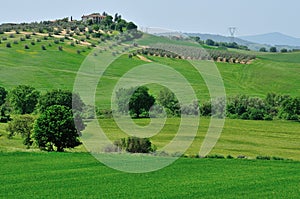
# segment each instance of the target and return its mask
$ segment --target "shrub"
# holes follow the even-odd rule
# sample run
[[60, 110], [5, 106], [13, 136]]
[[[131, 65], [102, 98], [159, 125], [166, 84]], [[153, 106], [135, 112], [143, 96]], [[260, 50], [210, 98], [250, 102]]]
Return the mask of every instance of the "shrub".
[[39, 42], [41, 42], [41, 39], [38, 38], [36, 41]]
[[220, 159], [224, 159], [226, 158], [222, 155], [216, 155], [218, 154], [214, 155], [207, 155], [206, 158]]
[[229, 155], [225, 158], [230, 159], [234, 159], [234, 157], [230, 155]]
[[18, 41], [16, 40], [12, 43], [14, 44], [18, 44]]
[[10, 38], [15, 38], [15, 35], [14, 34], [10, 34], [9, 37]]
[[1, 28], [0, 30], [0, 34], [4, 34], [4, 32]]
[[30, 34], [26, 34], [25, 37], [26, 39], [30, 39], [31, 37], [31, 35]]
[[5, 41], [7, 40], [7, 37], [2, 37], [2, 40]]
[[42, 50], [46, 50], [46, 47], [43, 45], [41, 46]]
[[35, 45], [35, 42], [33, 41], [31, 41], [31, 45]]
[[125, 139], [125, 138], [115, 141], [114, 144], [114, 145], [130, 153], [148, 153], [153, 152], [156, 150], [154, 144], [153, 146], [149, 138], [127, 137], [129, 138]]
[[48, 37], [46, 36], [45, 35], [43, 39], [45, 40], [48, 40]]
[[79, 50], [77, 50], [77, 54], [81, 54], [81, 51]]
[[9, 41], [6, 45], [7, 48], [11, 48], [11, 43]]
[[289, 51], [285, 48], [283, 48], [282, 50], [281, 48], [281, 53], [287, 53]]
[[259, 160], [271, 160], [271, 157], [269, 156], [257, 156], [256, 159]]
[[59, 30], [55, 30], [57, 31], [54, 31], [55, 36], [56, 35], [60, 35], [61, 32]]
[[64, 38], [60, 38], [60, 42], [64, 42]]
[[59, 51], [63, 51], [63, 47], [61, 46], [59, 46], [58, 49]]
[[74, 47], [75, 45], [74, 41], [73, 43], [72, 41], [70, 45]]
[[21, 37], [20, 40], [22, 42], [26, 40], [24, 37]]
[[279, 161], [284, 160], [284, 158], [278, 157], [272, 157], [272, 160], [276, 160]]
[[59, 40], [55, 39], [57, 40], [54, 40], [55, 45], [56, 44], [59, 44]]
[[23, 47], [26, 49], [29, 49], [29, 46], [27, 44]]

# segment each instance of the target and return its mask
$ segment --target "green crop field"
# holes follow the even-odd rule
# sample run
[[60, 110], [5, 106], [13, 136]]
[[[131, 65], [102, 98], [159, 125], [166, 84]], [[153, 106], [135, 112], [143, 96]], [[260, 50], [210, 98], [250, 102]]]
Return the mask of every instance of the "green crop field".
[[180, 159], [170, 166], [159, 171], [142, 174], [128, 174], [110, 169], [95, 160], [91, 155], [83, 153], [67, 153], [63, 154], [53, 153], [0, 153], [1, 176], [0, 187], [0, 198], [37, 198], [42, 196], [44, 198], [188, 198], [283, 198], [297, 198], [299, 195], [300, 162], [272, 161], [238, 160], [189, 159]]
[[[113, 170], [96, 161], [86, 150], [83, 145], [65, 153], [48, 153], [40, 152], [34, 147], [28, 150], [23, 144], [21, 136], [16, 136], [12, 139], [8, 139], [6, 129], [8, 124], [0, 124], [0, 163], [1, 167], [0, 198], [100, 198], [185, 198], [189, 197], [200, 198], [299, 198], [300, 160], [300, 147], [299, 122], [281, 121], [251, 121], [226, 119], [222, 135], [210, 155], [216, 155], [248, 156], [248, 160], [232, 159], [208, 159], [180, 158], [173, 164], [159, 171], [143, 174], [128, 174]], [[73, 85], [79, 68], [89, 53], [96, 53], [100, 55], [99, 49], [107, 48], [113, 41], [102, 43], [93, 51], [85, 45], [71, 46], [69, 39], [55, 45], [53, 37], [46, 41], [40, 35], [34, 36], [29, 40], [19, 41], [20, 35], [0, 43], [0, 85], [9, 90], [20, 84], [30, 85], [43, 92], [58, 88], [73, 90]], [[248, 64], [215, 63], [223, 79], [226, 91], [228, 97], [240, 94], [263, 97], [270, 92], [299, 96], [300, 90], [300, 52], [283, 54], [276, 53], [257, 53], [257, 59]], [[112, 91], [119, 78], [136, 66], [149, 63], [145, 59], [152, 62], [169, 66], [175, 69], [188, 79], [201, 102], [209, 100], [208, 90], [203, 80], [189, 61], [145, 55], [144, 60], [137, 57], [130, 59], [126, 53], [116, 59], [105, 72], [97, 88], [96, 99], [96, 104], [99, 109], [110, 109]], [[160, 149], [175, 136], [180, 122], [180, 118], [168, 118], [162, 131], [150, 139]], [[200, 126], [192, 144], [186, 152], [187, 156], [195, 156], [199, 151], [209, 124], [210, 118], [201, 118]], [[99, 121], [107, 136], [113, 141], [127, 136], [117, 126], [113, 119], [100, 119]], [[137, 43], [145, 46], [155, 43], [165, 43], [197, 47], [197, 44], [186, 41], [176, 41], [150, 35], [144, 35]], [[280, 157], [294, 160], [274, 161], [254, 160], [259, 155], [263, 156]], [[152, 83], [149, 87], [152, 94], [156, 96], [162, 87]], [[149, 124], [148, 118], [133, 121], [142, 126]], [[30, 45], [31, 41], [39, 38], [43, 41]], [[209, 66], [208, 61], [198, 61], [205, 67]], [[170, 81], [173, 77], [165, 76], [165, 82]], [[7, 42], [11, 42], [12, 48], [6, 48]], [[40, 45], [45, 45], [48, 50], [42, 50]], [[253, 52], [245, 52], [238, 50], [232, 50], [240, 52], [253, 54]], [[30, 49], [24, 49], [25, 44], [29, 45]], [[63, 47], [63, 51], [58, 50], [59, 45]], [[18, 40], [18, 44], [14, 44], [14, 40]], [[76, 50], [82, 51], [79, 55]], [[97, 133], [93, 131], [84, 133]]]

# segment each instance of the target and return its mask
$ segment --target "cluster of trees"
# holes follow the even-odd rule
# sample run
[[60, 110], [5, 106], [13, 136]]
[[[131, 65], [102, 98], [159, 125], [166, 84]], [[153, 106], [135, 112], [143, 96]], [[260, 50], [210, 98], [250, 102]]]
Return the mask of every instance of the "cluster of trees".
[[78, 95], [69, 91], [59, 90], [53, 90], [46, 93], [42, 94], [34, 88], [26, 85], [20, 85], [8, 92], [2, 87], [0, 87], [1, 118], [9, 118], [6, 122], [11, 119], [10, 118], [9, 114], [14, 114], [13, 120], [9, 122], [7, 130], [9, 133], [8, 137], [11, 138], [16, 135], [21, 135], [24, 139], [24, 143], [28, 148], [35, 144], [42, 150], [51, 151], [55, 150], [60, 152], [67, 148], [73, 148], [81, 144], [79, 140], [80, 133], [85, 127], [80, 114], [84, 107], [84, 104]]
[[104, 12], [103, 14], [105, 18], [99, 22], [95, 23], [91, 20], [86, 23], [82, 21], [73, 20], [69, 20], [69, 18], [65, 18], [52, 21], [47, 21], [27, 23], [22, 23], [18, 24], [8, 23], [0, 25], [0, 34], [7, 32], [16, 31], [17, 34], [20, 34], [20, 31], [29, 32], [49, 33], [57, 35], [61, 34], [63, 30], [67, 30], [67, 35], [71, 32], [85, 32], [87, 28], [91, 34], [93, 31], [106, 30], [108, 31], [115, 30], [122, 32], [128, 30], [137, 30], [137, 25], [132, 22], [127, 22], [126, 20], [122, 19], [121, 15], [115, 14], [115, 17], [113, 17]]
[[[258, 120], [268, 120], [279, 119], [300, 121], [300, 97], [292, 97], [288, 95], [280, 95], [273, 93], [267, 94], [266, 98], [250, 97], [245, 95], [241, 95], [229, 98], [226, 105], [225, 100], [217, 99], [213, 101], [214, 109], [212, 109], [212, 102], [205, 102], [201, 104], [196, 100], [190, 104], [180, 104], [173, 92], [166, 88], [161, 90], [156, 99], [148, 93], [149, 89], [143, 85], [142, 87], [126, 89], [119, 89], [116, 94], [118, 109], [117, 111], [123, 114], [130, 113], [132, 117], [136, 117], [138, 118], [143, 117], [162, 116], [163, 112], [163, 107], [168, 116], [192, 115], [212, 116], [222, 118], [226, 116], [233, 119]], [[149, 110], [154, 107], [154, 108], [150, 114]], [[153, 106], [156, 104], [160, 106]]]
[[[257, 120], [267, 120], [280, 119], [289, 120], [300, 121], [300, 97], [292, 97], [288, 95], [280, 95], [273, 93], [269, 93], [264, 99], [256, 97], [251, 97], [244, 95], [239, 95], [234, 97], [228, 98], [226, 108], [226, 113], [227, 117], [234, 119]], [[208, 102], [201, 105], [201, 114], [205, 116], [210, 116], [218, 113], [212, 113], [210, 109], [211, 103]], [[219, 106], [224, 106], [223, 104]]]
[[211, 39], [208, 39], [204, 41], [202, 41], [200, 37], [196, 36], [197, 37], [191, 37], [194, 41], [198, 42], [198, 43], [203, 45], [204, 44], [211, 46], [221, 47], [226, 48], [233, 48], [238, 49], [245, 50], [249, 51], [249, 48], [246, 46], [237, 44], [236, 42], [217, 42]]
[[[190, 104], [180, 104], [177, 98], [173, 92], [166, 88], [162, 89], [158, 94], [157, 98], [149, 94], [149, 90], [146, 86], [141, 86], [141, 87], [125, 89], [123, 88], [119, 89], [116, 93], [116, 101], [118, 108], [118, 112], [122, 114], [130, 114], [134, 118], [158, 117], [162, 116], [166, 114], [171, 117], [178, 116], [182, 114], [187, 115], [199, 115], [199, 108], [198, 101], [195, 101]], [[160, 106], [153, 106], [158, 105]]]
[[204, 60], [212, 60], [220, 62], [239, 63], [244, 64], [254, 59], [256, 59], [256, 56], [242, 53], [232, 52], [220, 50], [204, 49], [193, 47], [186, 46], [182, 46], [167, 44], [156, 44], [151, 48], [141, 49], [143, 50], [138, 50], [131, 55], [140, 54], [142, 54], [152, 56], [157, 56], [175, 58], [183, 59]]

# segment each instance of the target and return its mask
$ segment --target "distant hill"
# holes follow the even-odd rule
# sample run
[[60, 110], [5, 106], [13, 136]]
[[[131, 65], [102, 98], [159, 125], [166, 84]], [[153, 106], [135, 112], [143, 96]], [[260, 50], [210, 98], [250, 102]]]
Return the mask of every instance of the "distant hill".
[[272, 46], [261, 44], [260, 44], [253, 42], [249, 41], [239, 38], [234, 38], [234, 40], [230, 37], [215, 34], [211, 34], [193, 33], [185, 33], [186, 35], [191, 36], [198, 36], [203, 40], [211, 39], [218, 42], [226, 42], [228, 43], [233, 41], [239, 44], [240, 45], [244, 45], [248, 47], [249, 49], [257, 51], [262, 47], [269, 48]]
[[221, 36], [223, 35], [209, 34], [193, 33], [185, 33], [186, 35], [193, 36], [198, 36], [203, 40], [211, 39], [218, 42], [225, 42], [230, 43], [228, 42], [233, 42], [233, 41], [241, 45], [245, 45], [247, 46], [254, 42], [250, 42], [239, 38], [236, 38], [232, 39], [231, 37]]
[[281, 33], [275, 32], [274, 33], [270, 33], [258, 35], [246, 36], [238, 37], [240, 38], [254, 43], [265, 44], [275, 46], [300, 46], [300, 38], [297, 38], [286, 35]]

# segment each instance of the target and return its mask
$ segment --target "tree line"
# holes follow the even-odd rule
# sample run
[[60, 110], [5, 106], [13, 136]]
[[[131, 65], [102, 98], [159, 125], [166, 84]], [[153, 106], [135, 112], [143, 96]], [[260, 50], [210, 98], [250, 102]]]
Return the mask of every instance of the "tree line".
[[133, 117], [137, 118], [146, 117], [159, 117], [166, 113], [168, 116], [177, 117], [181, 115], [191, 115], [198, 116], [196, 115], [219, 117], [227, 117], [233, 119], [256, 120], [269, 120], [278, 119], [300, 121], [300, 97], [293, 97], [289, 95], [283, 95], [272, 93], [267, 94], [266, 98], [253, 97], [242, 95], [228, 97], [226, 105], [224, 99], [218, 99], [201, 103], [195, 100], [189, 104], [180, 104], [174, 93], [166, 88], [162, 89], [156, 98], [149, 94], [149, 89], [143, 85], [142, 87], [126, 89], [119, 89], [116, 93], [116, 102], [118, 106], [118, 112], [122, 114], [129, 114]]

